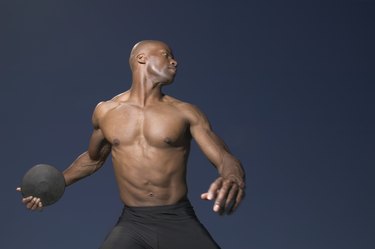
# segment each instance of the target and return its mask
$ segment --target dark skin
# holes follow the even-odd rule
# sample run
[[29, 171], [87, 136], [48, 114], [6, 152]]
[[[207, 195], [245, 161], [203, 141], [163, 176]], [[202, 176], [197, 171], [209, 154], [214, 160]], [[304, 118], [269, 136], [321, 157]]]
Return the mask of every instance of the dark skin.
[[[67, 187], [83, 178], [92, 174], [101, 168], [107, 157], [111, 154], [121, 199], [127, 206], [155, 206], [175, 204], [187, 199], [186, 166], [190, 148], [191, 138], [195, 140], [205, 155], [218, 170], [219, 176], [201, 196], [203, 200], [214, 200], [213, 210], [220, 214], [234, 212], [244, 197], [245, 181], [245, 174], [240, 162], [229, 151], [226, 145], [213, 131], [207, 118], [197, 107], [163, 94], [161, 90], [162, 86], [172, 83], [177, 69], [177, 63], [173, 56], [171, 49], [164, 43], [159, 41], [142, 41], [134, 46], [129, 60], [132, 71], [133, 81], [130, 89], [108, 101], [99, 103], [94, 111], [92, 121], [94, 128], [87, 151], [82, 154], [63, 172]], [[30, 196], [22, 200], [28, 209], [38, 210], [43, 207], [41, 199]]]

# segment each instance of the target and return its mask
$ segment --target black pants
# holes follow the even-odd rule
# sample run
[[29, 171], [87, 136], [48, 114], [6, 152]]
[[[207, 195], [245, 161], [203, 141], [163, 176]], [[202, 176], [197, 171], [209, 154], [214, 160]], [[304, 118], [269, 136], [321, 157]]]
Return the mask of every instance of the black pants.
[[208, 232], [198, 220], [192, 207], [189, 201], [173, 205], [152, 207], [129, 207], [125, 206], [121, 215], [116, 225], [108, 235], [100, 249], [183, 249], [187, 248], [192, 249], [215, 249], [220, 248], [212, 238]]

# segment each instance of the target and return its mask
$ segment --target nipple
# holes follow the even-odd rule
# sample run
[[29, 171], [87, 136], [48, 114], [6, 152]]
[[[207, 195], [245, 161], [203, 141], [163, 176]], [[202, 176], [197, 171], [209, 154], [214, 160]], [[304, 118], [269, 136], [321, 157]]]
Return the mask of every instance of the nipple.
[[167, 136], [164, 140], [164, 142], [168, 144], [172, 144], [172, 140], [168, 137]]

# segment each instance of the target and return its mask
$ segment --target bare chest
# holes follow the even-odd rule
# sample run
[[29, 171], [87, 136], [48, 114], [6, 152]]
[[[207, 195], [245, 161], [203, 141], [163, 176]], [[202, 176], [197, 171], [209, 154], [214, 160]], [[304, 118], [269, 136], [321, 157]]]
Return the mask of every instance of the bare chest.
[[101, 128], [107, 140], [115, 146], [122, 145], [126, 146], [139, 144], [157, 147], [172, 146], [181, 146], [186, 140], [188, 136], [188, 125], [186, 121], [179, 111], [176, 108], [168, 106], [158, 106], [145, 108], [141, 108], [129, 105], [125, 105], [112, 110], [105, 116], [101, 122]]

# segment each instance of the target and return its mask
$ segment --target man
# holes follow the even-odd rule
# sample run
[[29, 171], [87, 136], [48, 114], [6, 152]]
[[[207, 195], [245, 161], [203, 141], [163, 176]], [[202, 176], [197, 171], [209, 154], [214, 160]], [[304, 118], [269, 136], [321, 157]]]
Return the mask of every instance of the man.
[[[201, 199], [214, 201], [213, 210], [220, 214], [233, 212], [238, 206], [244, 196], [245, 174], [239, 161], [230, 154], [225, 144], [212, 130], [206, 117], [199, 109], [192, 105], [163, 94], [161, 88], [165, 85], [172, 83], [176, 73], [177, 63], [173, 57], [171, 49], [164, 42], [147, 40], [137, 43], [132, 50], [129, 61], [132, 72], [132, 84], [130, 89], [108, 101], [99, 103], [94, 111], [92, 120], [94, 129], [90, 141], [88, 150], [77, 158], [63, 173], [67, 186], [97, 171], [104, 163], [109, 154], [112, 153], [115, 174], [124, 208], [123, 212], [117, 224], [109, 234], [101, 248], [106, 249], [133, 248], [219, 248], [204, 227], [199, 223], [187, 198], [186, 167], [191, 141], [193, 137], [203, 152], [218, 170], [220, 176], [211, 184], [207, 192], [201, 195]], [[42, 200], [31, 196], [22, 199], [27, 208], [34, 210], [42, 208]]]

